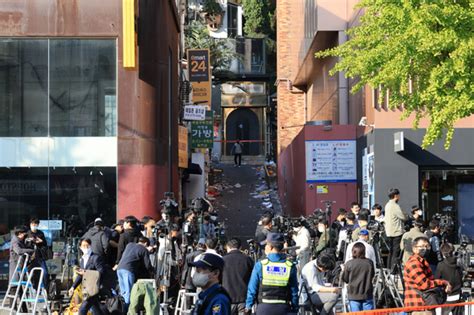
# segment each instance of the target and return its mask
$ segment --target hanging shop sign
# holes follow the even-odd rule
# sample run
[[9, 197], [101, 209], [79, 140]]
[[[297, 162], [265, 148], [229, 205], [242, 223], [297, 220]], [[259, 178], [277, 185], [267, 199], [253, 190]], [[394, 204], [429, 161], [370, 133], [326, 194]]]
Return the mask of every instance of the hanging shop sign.
[[356, 140], [332, 140], [330, 141], [306, 141], [306, 182], [353, 182], [357, 181], [356, 152]]
[[[208, 49], [189, 49], [187, 52], [188, 58], [189, 80], [192, 85], [192, 99], [194, 104], [211, 104], [212, 87], [211, 83], [212, 79], [210, 61]], [[211, 108], [208, 105], [207, 108]]]
[[182, 126], [178, 126], [179, 137], [178, 138], [178, 164], [179, 168], [188, 168], [188, 130], [186, 127]]
[[206, 106], [194, 105], [188, 105], [184, 106], [184, 120], [195, 121], [202, 121], [206, 119]]
[[213, 143], [214, 127], [212, 111], [206, 111], [206, 120], [202, 121], [191, 121], [191, 149], [208, 149], [213, 147]]

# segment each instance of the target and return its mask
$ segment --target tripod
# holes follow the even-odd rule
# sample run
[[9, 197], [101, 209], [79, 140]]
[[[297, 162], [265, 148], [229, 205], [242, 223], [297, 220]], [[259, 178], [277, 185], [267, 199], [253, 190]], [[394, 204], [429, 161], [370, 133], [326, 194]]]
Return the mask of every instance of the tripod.
[[163, 301], [160, 305], [161, 314], [166, 315], [170, 314], [169, 313], [168, 309], [169, 305], [168, 300], [168, 291], [171, 284], [171, 275], [172, 255], [171, 251], [165, 251], [160, 274], [162, 281], [161, 285], [163, 293]]
[[384, 264], [381, 255], [380, 246], [381, 242], [384, 246], [388, 246], [381, 236], [381, 232], [377, 231], [374, 235], [371, 245], [373, 246], [375, 253], [378, 270], [376, 267], [376, 274], [374, 288], [374, 297], [377, 308], [384, 307], [388, 307], [392, 305], [396, 307], [403, 307], [403, 301], [401, 296], [398, 290], [397, 285], [390, 275], [390, 270], [384, 268]]

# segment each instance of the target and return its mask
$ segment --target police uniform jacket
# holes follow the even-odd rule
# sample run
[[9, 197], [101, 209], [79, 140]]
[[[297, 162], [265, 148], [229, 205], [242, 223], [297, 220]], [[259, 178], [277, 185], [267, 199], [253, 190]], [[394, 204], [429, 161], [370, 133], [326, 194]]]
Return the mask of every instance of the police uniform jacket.
[[[255, 264], [250, 280], [248, 287], [246, 303], [246, 308], [249, 309], [255, 304], [262, 282], [263, 278], [263, 265], [261, 260]], [[293, 310], [297, 310], [298, 304], [298, 289], [297, 272], [295, 266], [293, 265], [290, 271], [290, 275], [288, 281], [288, 287], [290, 294], [289, 301]], [[270, 263], [285, 263], [287, 259], [285, 254], [277, 254], [273, 253], [269, 254], [267, 258]], [[264, 301], [259, 301], [260, 303]]]

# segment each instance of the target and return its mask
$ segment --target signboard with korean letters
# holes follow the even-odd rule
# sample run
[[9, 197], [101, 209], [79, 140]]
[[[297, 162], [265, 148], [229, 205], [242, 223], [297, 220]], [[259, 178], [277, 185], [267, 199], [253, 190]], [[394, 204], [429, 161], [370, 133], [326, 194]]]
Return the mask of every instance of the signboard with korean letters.
[[353, 182], [357, 181], [356, 152], [356, 140], [328, 140], [318, 141], [306, 141], [306, 182]]

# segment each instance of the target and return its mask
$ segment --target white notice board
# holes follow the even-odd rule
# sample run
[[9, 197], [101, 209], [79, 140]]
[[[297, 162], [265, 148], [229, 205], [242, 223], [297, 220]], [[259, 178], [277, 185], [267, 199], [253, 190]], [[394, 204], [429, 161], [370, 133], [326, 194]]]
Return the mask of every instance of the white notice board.
[[305, 141], [306, 157], [306, 182], [353, 182], [357, 181], [356, 152], [356, 140], [329, 140], [321, 141]]

